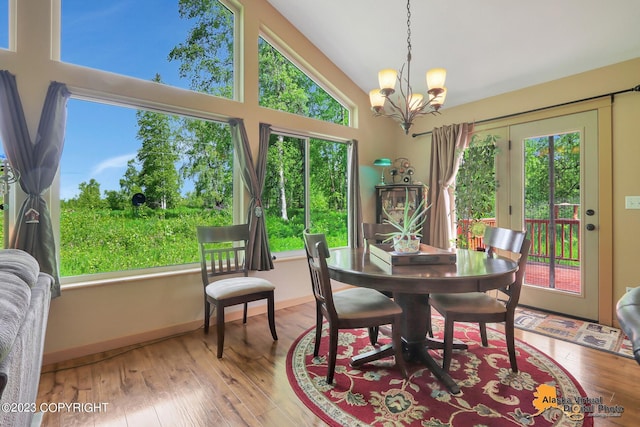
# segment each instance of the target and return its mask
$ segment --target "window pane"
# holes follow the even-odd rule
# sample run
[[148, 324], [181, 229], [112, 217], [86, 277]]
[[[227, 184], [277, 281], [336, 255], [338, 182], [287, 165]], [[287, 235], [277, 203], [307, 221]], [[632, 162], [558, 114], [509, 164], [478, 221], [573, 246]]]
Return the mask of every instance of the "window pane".
[[326, 234], [328, 243], [331, 247], [345, 246], [348, 244], [347, 219], [347, 145], [335, 142], [312, 139], [310, 146], [310, 216], [313, 229]]
[[113, 3], [81, 0], [62, 0], [61, 60], [67, 62], [147, 80], [154, 79], [158, 74], [162, 83], [183, 88], [233, 98], [234, 54], [233, 56], [234, 14], [227, 8], [217, 1], [209, 2], [204, 9], [189, 1], [179, 1], [177, 7], [164, 4], [160, 7], [156, 0], [139, 0]]
[[9, 45], [8, 39], [9, 37], [9, 29], [8, 4], [8, 0], [0, 0], [0, 48], [4, 49], [8, 49]]
[[191, 263], [199, 260], [195, 231], [196, 224], [232, 224], [233, 155], [229, 127], [225, 124], [167, 114], [71, 99], [68, 104], [67, 128], [60, 172], [61, 221], [61, 276], [70, 276]]
[[532, 243], [527, 269], [527, 284], [547, 288], [552, 288], [580, 294], [581, 290], [579, 276], [580, 252], [580, 152], [581, 134], [577, 132], [524, 139], [525, 157], [525, 195], [524, 199], [525, 217], [525, 227], [531, 237]]
[[[346, 176], [347, 154], [346, 144], [314, 139], [310, 140], [302, 138], [272, 134], [270, 138], [265, 185], [263, 192], [263, 204], [267, 210], [267, 226], [271, 251], [276, 252], [304, 249], [302, 233], [306, 227], [310, 227], [312, 231], [325, 233], [330, 247], [343, 246], [347, 245], [347, 180]], [[308, 145], [308, 161], [304, 160]], [[308, 174], [309, 182], [305, 184], [305, 178]]]
[[266, 222], [271, 252], [279, 252], [304, 248], [302, 233], [305, 227], [305, 189], [304, 185], [305, 167], [305, 140], [301, 138], [287, 137], [281, 135], [271, 134], [270, 139], [267, 160], [267, 168], [263, 193], [263, 204], [267, 210]]
[[270, 108], [347, 126], [349, 125], [349, 111], [272, 46], [262, 38], [259, 38], [259, 105]]

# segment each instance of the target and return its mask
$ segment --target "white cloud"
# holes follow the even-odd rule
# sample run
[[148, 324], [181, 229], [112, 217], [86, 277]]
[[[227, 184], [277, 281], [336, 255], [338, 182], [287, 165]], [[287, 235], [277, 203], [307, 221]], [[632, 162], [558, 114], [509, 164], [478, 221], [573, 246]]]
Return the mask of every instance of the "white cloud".
[[98, 164], [92, 171], [91, 176], [97, 176], [102, 172], [108, 169], [121, 168], [125, 168], [129, 160], [135, 158], [136, 152], [127, 154], [107, 159]]

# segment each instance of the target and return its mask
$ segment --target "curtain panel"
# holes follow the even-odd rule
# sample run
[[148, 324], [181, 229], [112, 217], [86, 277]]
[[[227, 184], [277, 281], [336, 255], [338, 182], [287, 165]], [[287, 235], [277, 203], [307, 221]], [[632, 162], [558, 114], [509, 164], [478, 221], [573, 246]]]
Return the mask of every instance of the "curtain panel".
[[361, 229], [362, 219], [362, 208], [360, 191], [359, 170], [359, 164], [358, 143], [355, 139], [349, 143], [348, 154], [347, 181], [348, 188], [347, 192], [348, 204], [348, 238], [349, 246], [353, 248], [362, 247], [363, 243], [362, 228]]
[[35, 142], [30, 137], [17, 87], [15, 76], [7, 71], [0, 71], [0, 135], [7, 158], [12, 167], [20, 173], [19, 185], [26, 194], [26, 198], [18, 212], [17, 221], [9, 242], [9, 247], [23, 250], [33, 255], [39, 262], [41, 271], [54, 276], [52, 299], [60, 295], [60, 284], [57, 260], [58, 256], [49, 208], [42, 195], [50, 187], [58, 169], [63, 147], [66, 124], [67, 104], [70, 93], [64, 84], [56, 82], [50, 84], [44, 103]]
[[236, 118], [229, 120], [235, 153], [240, 165], [242, 178], [251, 198], [247, 215], [247, 219], [250, 229], [250, 239], [249, 243], [250, 251], [247, 262], [251, 270], [270, 270], [274, 268], [272, 256], [269, 245], [261, 199], [265, 178], [267, 162], [266, 158], [271, 127], [267, 124], [260, 124], [260, 135], [258, 160], [255, 166], [252, 157], [251, 150], [243, 119]]
[[473, 124], [464, 123], [444, 126], [439, 128], [434, 128], [432, 132], [431, 163], [429, 182], [429, 194], [428, 198], [431, 204], [431, 208], [428, 213], [428, 220], [429, 228], [427, 236], [427, 243], [433, 246], [445, 249], [449, 249], [455, 246], [456, 228], [454, 186], [456, 176], [464, 150], [468, 147], [470, 135], [473, 130]]

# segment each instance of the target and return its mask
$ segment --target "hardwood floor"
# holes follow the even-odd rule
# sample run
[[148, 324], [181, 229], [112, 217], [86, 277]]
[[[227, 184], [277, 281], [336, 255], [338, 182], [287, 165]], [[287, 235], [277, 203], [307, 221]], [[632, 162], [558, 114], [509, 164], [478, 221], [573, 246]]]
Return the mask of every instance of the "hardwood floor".
[[[272, 340], [265, 315], [250, 318], [245, 326], [239, 321], [227, 323], [223, 359], [216, 359], [215, 332], [205, 335], [202, 329], [166, 339], [43, 367], [37, 403], [53, 403], [52, 412], [44, 413], [42, 426], [173, 426], [320, 426], [324, 425], [293, 393], [287, 379], [285, 366], [287, 353], [294, 340], [304, 331], [314, 325], [315, 317], [313, 302], [276, 311], [278, 342]], [[621, 418], [595, 418], [595, 426], [640, 426], [640, 368], [635, 361], [524, 331], [516, 330], [517, 337], [551, 356], [578, 380], [589, 398], [602, 397], [605, 404], [625, 407]], [[54, 404], [87, 403], [82, 408], [59, 408]]]

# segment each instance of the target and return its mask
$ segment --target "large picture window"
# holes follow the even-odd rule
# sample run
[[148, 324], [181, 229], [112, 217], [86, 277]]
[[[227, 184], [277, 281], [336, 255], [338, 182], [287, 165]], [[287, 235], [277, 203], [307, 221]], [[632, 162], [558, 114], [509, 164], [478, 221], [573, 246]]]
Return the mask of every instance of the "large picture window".
[[151, 111], [71, 99], [68, 105], [67, 129], [60, 169], [60, 235], [60, 272], [63, 277], [193, 263], [198, 260], [195, 226], [203, 224], [233, 224], [233, 154], [230, 131], [228, 124]]
[[81, 0], [61, 0], [61, 61], [147, 80], [157, 79], [160, 83], [234, 99], [234, 81], [236, 61], [234, 59], [235, 12], [219, 1], [189, 1], [165, 2], [161, 5], [155, 0], [144, 0], [113, 2], [101, 2]]

